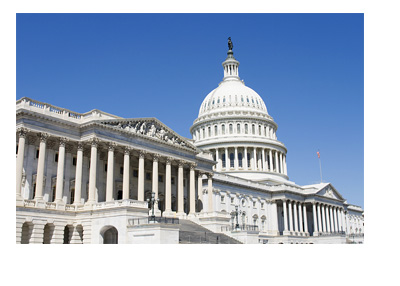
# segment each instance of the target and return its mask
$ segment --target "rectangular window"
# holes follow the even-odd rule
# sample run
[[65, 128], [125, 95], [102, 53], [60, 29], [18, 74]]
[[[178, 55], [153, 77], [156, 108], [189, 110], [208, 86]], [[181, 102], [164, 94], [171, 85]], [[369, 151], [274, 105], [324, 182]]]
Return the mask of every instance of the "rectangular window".
[[221, 202], [224, 202], [224, 198], [226, 197], [222, 196], [221, 197]]
[[159, 175], [158, 178], [158, 182], [163, 182], [163, 175]]
[[138, 170], [135, 170], [134, 168], [133, 173], [133, 177], [137, 177], [136, 178], [138, 177]]
[[146, 180], [151, 180], [151, 175], [153, 175], [149, 172], [146, 172]]

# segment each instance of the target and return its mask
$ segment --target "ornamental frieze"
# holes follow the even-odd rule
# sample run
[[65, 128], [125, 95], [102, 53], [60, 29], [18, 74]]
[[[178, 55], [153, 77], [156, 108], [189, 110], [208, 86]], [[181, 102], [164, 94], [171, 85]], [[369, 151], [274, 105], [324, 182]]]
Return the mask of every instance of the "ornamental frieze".
[[177, 145], [195, 150], [195, 148], [183, 140], [178, 136], [169, 130], [158, 122], [154, 121], [136, 120], [131, 120], [127, 121], [108, 121], [102, 122], [102, 124], [114, 127], [130, 132], [134, 134], [138, 134], [153, 138], [162, 141], [175, 145]]

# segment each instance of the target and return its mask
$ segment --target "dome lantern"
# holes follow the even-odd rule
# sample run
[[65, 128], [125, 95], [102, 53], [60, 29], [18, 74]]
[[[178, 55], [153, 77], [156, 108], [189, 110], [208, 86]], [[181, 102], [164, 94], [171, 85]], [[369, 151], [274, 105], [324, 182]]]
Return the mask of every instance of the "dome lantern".
[[238, 68], [240, 63], [234, 58], [232, 48], [233, 50], [233, 45], [231, 41], [231, 39], [229, 36], [228, 41], [228, 47], [229, 49], [227, 53], [227, 57], [226, 59], [222, 64], [222, 65], [224, 69], [224, 76], [223, 81], [230, 80], [240, 80]]

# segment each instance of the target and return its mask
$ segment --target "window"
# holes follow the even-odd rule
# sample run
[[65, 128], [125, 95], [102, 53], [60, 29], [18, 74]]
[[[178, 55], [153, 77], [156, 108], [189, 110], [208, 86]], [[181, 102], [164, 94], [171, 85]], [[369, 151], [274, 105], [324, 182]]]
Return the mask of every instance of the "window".
[[240, 124], [237, 124], [237, 134], [240, 134]]
[[136, 177], [137, 179], [138, 175], [138, 170], [134, 169], [136, 170], [133, 170], [133, 177]]
[[146, 180], [151, 180], [151, 175], [153, 175], [149, 172], [146, 172]]
[[34, 199], [35, 197], [36, 187], [36, 183], [33, 184], [32, 198], [30, 199]]
[[258, 132], [259, 130], [259, 136], [261, 136], [261, 132], [262, 128], [260, 124], [258, 130], [259, 128]]
[[231, 124], [229, 124], [229, 133], [232, 134], [233, 132], [233, 125]]
[[211, 137], [211, 127], [208, 127], [208, 137]]
[[54, 161], [57, 162], [58, 162], [58, 153], [55, 153]]
[[235, 203], [234, 202], [234, 197], [231, 197], [231, 204]]
[[174, 185], [175, 183], [175, 177], [171, 177], [171, 184]]
[[37, 149], [36, 152], [36, 158], [40, 157], [39, 156], [39, 149]]
[[75, 190], [73, 187], [70, 192], [70, 203], [71, 205], [74, 201]]
[[225, 132], [225, 125], [223, 123], [222, 128], [222, 133], [224, 136]]
[[225, 154], [222, 154], [222, 167], [225, 168], [226, 168], [226, 161]]
[[224, 198], [225, 198], [222, 194], [221, 199], [222, 204], [224, 202]]
[[242, 153], [239, 153], [238, 155], [238, 159], [239, 167], [242, 168], [242, 161], [243, 157], [242, 159]]
[[205, 136], [205, 128], [203, 128], [202, 131], [202, 137], [204, 140]]
[[250, 153], [247, 153], [247, 165], [249, 168], [250, 164]]
[[267, 136], [267, 129], [265, 125], [264, 128], [264, 135]]
[[215, 131], [214, 129], [214, 136], [217, 136], [218, 134], [218, 127], [216, 124], [214, 127]]
[[117, 195], [117, 200], [121, 200], [122, 198], [123, 193], [122, 190], [118, 190]]
[[261, 206], [262, 210], [264, 207], [264, 203], [262, 201]]
[[121, 165], [120, 170], [120, 174], [123, 174], [123, 167]]
[[55, 201], [56, 193], [56, 186], [54, 185], [52, 189], [52, 200], [50, 201], [54, 202]]
[[104, 166], [104, 171], [107, 172], [107, 167], [108, 167], [106, 162]]
[[257, 202], [253, 201], [253, 207], [256, 207], [256, 203]]
[[219, 105], [220, 101], [220, 98], [218, 98], [217, 102]]
[[249, 98], [247, 96], [247, 101], [249, 104]]
[[255, 130], [255, 126], [256, 125], [252, 124], [252, 134], [256, 135], [254, 134], [256, 134]]
[[225, 103], [225, 96], [223, 99], [223, 103]]
[[245, 134], [248, 134], [248, 124], [245, 124]]
[[76, 166], [77, 160], [77, 158], [75, 157], [73, 157], [72, 162], [73, 166]]
[[163, 175], [159, 175], [158, 178], [158, 182], [163, 182]]
[[229, 158], [230, 156], [230, 167], [233, 168], [234, 166], [234, 154], [232, 153], [231, 152]]

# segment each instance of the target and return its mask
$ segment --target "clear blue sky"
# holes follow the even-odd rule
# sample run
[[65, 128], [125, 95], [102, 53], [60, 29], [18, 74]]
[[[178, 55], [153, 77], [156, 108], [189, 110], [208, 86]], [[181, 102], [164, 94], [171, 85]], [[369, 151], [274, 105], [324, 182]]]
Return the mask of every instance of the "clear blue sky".
[[235, 58], [241, 63], [239, 70], [241, 78], [264, 99], [269, 113], [278, 125], [277, 138], [288, 147], [287, 159], [289, 179], [301, 185], [320, 182], [320, 171], [316, 151], [320, 150], [321, 155], [323, 182], [329, 182], [352, 204], [364, 207], [364, 14], [17, 14], [17, 99], [25, 96], [78, 112], [99, 109], [125, 118], [142, 117], [156, 117], [183, 136], [191, 138], [189, 130], [204, 98], [222, 80], [223, 72], [221, 64], [226, 57], [228, 36], [232, 38]]

